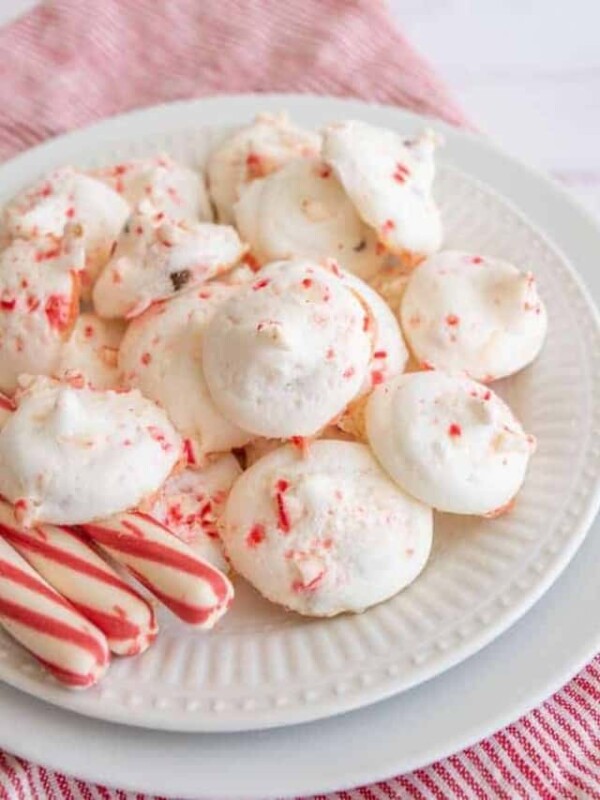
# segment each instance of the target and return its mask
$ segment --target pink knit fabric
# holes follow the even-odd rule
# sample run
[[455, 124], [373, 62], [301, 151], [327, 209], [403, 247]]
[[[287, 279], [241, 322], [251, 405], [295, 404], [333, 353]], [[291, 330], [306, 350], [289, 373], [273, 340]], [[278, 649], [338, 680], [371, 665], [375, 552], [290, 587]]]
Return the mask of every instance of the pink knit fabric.
[[[57, 0], [43, 5], [0, 32], [0, 158], [6, 158], [51, 136], [126, 110], [176, 99], [220, 93], [291, 91], [355, 97], [404, 106], [461, 126], [468, 123], [440, 81], [395, 28], [383, 3], [374, 0], [123, 0]], [[600, 656], [571, 683], [542, 706], [488, 740], [426, 768], [378, 784], [332, 795], [343, 800], [398, 800], [406, 798], [452, 800], [532, 798], [600, 798]], [[132, 800], [133, 795], [88, 784], [0, 752], [0, 800], [96, 800]]]

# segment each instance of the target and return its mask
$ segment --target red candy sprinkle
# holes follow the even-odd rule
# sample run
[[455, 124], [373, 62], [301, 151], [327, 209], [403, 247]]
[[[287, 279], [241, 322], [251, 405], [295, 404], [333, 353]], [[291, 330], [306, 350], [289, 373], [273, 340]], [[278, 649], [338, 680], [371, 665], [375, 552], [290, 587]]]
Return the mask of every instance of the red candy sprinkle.
[[452, 423], [448, 429], [448, 435], [452, 437], [460, 437], [462, 434], [462, 430], [460, 425], [456, 423]]
[[4, 311], [13, 311], [16, 305], [16, 298], [2, 298], [0, 301], [0, 308]]
[[161, 448], [165, 453], [172, 449], [172, 445], [167, 441], [164, 434], [158, 427], [154, 426], [148, 426], [147, 429], [148, 432], [153, 439], [160, 444]]
[[257, 546], [263, 542], [265, 538], [265, 531], [263, 526], [259, 524], [255, 524], [250, 530], [246, 537], [246, 543], [248, 547], [252, 548]]
[[251, 253], [247, 253], [242, 260], [249, 268], [255, 272], [259, 270], [261, 266], [259, 262]]
[[305, 288], [309, 288], [311, 287], [313, 282], [312, 281], [310, 278], [306, 278], [302, 280], [302, 286]]
[[355, 368], [353, 367], [349, 367], [343, 372], [342, 377], [346, 379], [350, 379], [355, 373]]
[[387, 351], [383, 350], [378, 350], [380, 351], [375, 351], [373, 354], [373, 358], [378, 359], [382, 359], [387, 357]]
[[281, 479], [276, 482], [275, 500], [277, 505], [278, 523], [278, 528], [284, 533], [289, 533], [291, 527], [288, 510], [287, 510], [284, 499], [284, 493], [289, 489], [289, 483], [285, 480]]
[[183, 443], [183, 448], [186, 459], [188, 464], [193, 466], [197, 463], [195, 457], [192, 443], [190, 439], [185, 439]]
[[84, 330], [84, 334], [86, 338], [90, 338], [92, 337], [94, 333], [94, 329], [92, 325], [87, 325]]
[[404, 165], [399, 162], [396, 166], [395, 172], [393, 174], [393, 179], [400, 183], [404, 183], [410, 174], [410, 170]]
[[486, 401], [490, 400], [491, 398], [491, 391], [489, 390], [487, 390], [483, 396], [483, 400]]
[[72, 219], [75, 215], [75, 210], [73, 207], [69, 207], [66, 211], [66, 216], [68, 219]]
[[143, 353], [140, 359], [141, 363], [146, 366], [150, 364], [152, 357], [150, 353], [148, 352], [144, 352], [146, 353]]
[[483, 258], [479, 256], [474, 256], [471, 260], [472, 263], [475, 264], [480, 264], [483, 262]]
[[332, 172], [331, 168], [327, 165], [323, 165], [319, 168], [318, 173], [319, 177], [325, 179], [330, 177]]
[[384, 376], [382, 372], [374, 369], [371, 373], [371, 381], [374, 386], [381, 384], [384, 380]]
[[65, 330], [69, 325], [71, 318], [71, 304], [70, 299], [62, 295], [53, 294], [47, 299], [44, 310], [49, 323], [51, 327], [59, 331]]
[[254, 284], [253, 283], [252, 289], [255, 291], [259, 290], [265, 287], [270, 283], [269, 279], [264, 278], [258, 281]]
[[450, 314], [446, 317], [446, 321], [447, 325], [452, 326], [456, 326], [458, 325], [460, 321], [458, 316], [454, 314]]

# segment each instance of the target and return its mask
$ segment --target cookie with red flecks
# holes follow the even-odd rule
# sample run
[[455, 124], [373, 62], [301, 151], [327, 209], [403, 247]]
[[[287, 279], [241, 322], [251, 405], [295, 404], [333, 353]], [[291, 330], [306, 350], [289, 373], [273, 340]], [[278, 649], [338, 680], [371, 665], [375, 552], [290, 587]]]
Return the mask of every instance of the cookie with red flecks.
[[507, 261], [456, 251], [445, 251], [430, 257], [413, 271], [406, 287], [401, 304], [400, 315], [403, 329], [411, 350], [419, 362], [451, 372], [467, 374], [474, 379], [487, 382], [513, 374], [531, 363], [540, 352], [547, 332], [547, 314], [532, 273], [523, 273]]
[[58, 367], [64, 343], [68, 339], [78, 314], [80, 290], [79, 275], [85, 261], [81, 237], [75, 233], [59, 239], [48, 236], [35, 239], [16, 239], [5, 249], [0, 252], [0, 390], [10, 394], [16, 389], [18, 376], [23, 373], [50, 375]]
[[86, 312], [79, 315], [67, 342], [63, 345], [58, 366], [54, 377], [75, 381], [79, 376], [89, 387], [101, 390], [116, 389], [119, 385], [118, 350], [125, 331], [125, 324], [119, 320], [105, 320], [90, 312]]
[[383, 265], [383, 255], [380, 251], [375, 234], [359, 217], [353, 205], [330, 167], [317, 159], [296, 159], [265, 178], [254, 181], [245, 188], [234, 208], [236, 223], [242, 237], [250, 246], [252, 254], [262, 263], [284, 258], [305, 258], [319, 260], [334, 257], [343, 268], [363, 278], [371, 277]]
[[151, 303], [171, 297], [183, 290], [203, 283], [225, 271], [238, 262], [247, 250], [233, 227], [210, 223], [174, 221], [155, 209], [151, 203], [144, 201], [135, 209], [118, 238], [114, 252], [98, 278], [93, 291], [93, 300], [96, 313], [105, 318], [131, 318], [143, 312]]
[[203, 342], [203, 368], [209, 390], [217, 407], [231, 422], [257, 435], [278, 438], [313, 435], [339, 415], [360, 390], [367, 376], [373, 345], [369, 311], [341, 277], [314, 262], [297, 260], [274, 262], [257, 273], [255, 281], [243, 286], [219, 307], [207, 326]]
[[233, 220], [233, 208], [244, 186], [257, 178], [262, 178], [275, 171], [294, 159], [317, 156], [320, 149], [320, 137], [314, 133], [297, 127], [292, 124], [286, 114], [259, 114], [251, 124], [236, 131], [219, 143], [210, 154], [207, 166], [207, 175], [210, 195], [216, 209], [219, 221], [230, 224]]
[[486, 386], [464, 377], [452, 376], [437, 370], [400, 375], [377, 387], [370, 397], [366, 411], [366, 427], [369, 444], [384, 469], [403, 489], [433, 508], [451, 513], [481, 515], [495, 515], [510, 505], [523, 483], [530, 458], [535, 449], [535, 439], [526, 433], [506, 403]]
[[222, 537], [225, 551], [235, 569], [269, 600], [309, 616], [331, 616], [345, 612], [359, 612], [394, 595], [413, 581], [427, 563], [432, 539], [432, 511], [405, 493], [386, 475], [365, 445], [349, 442], [319, 440], [312, 443], [305, 458], [292, 446], [285, 446], [259, 460], [238, 479], [229, 495], [223, 520]]
[[180, 539], [190, 545], [199, 556], [223, 571], [228, 571], [229, 566], [223, 554], [219, 533], [221, 518], [230, 489], [242, 473], [239, 463], [233, 455], [226, 454], [211, 462], [202, 469], [188, 469], [169, 478], [161, 489], [149, 511], [150, 515], [163, 524]]
[[81, 226], [85, 256], [85, 262], [81, 269], [81, 283], [83, 293], [88, 296], [99, 272], [108, 259], [113, 245], [130, 212], [130, 206], [120, 195], [102, 182], [71, 167], [64, 167], [51, 173], [10, 201], [3, 211], [3, 224], [6, 234], [12, 238], [37, 238], [49, 235], [61, 237], [67, 224]]
[[212, 221], [212, 210], [203, 177], [200, 173], [175, 161], [168, 155], [162, 153], [152, 157], [117, 163], [91, 171], [92, 176], [104, 182], [121, 195], [133, 208], [145, 199], [149, 200], [157, 210], [164, 212], [166, 216], [173, 220]]
[[345, 121], [329, 125], [324, 132], [322, 157], [332, 168], [363, 220], [374, 229], [383, 246], [411, 264], [439, 249], [442, 239], [442, 226], [440, 216], [432, 195], [432, 187], [435, 173], [434, 154], [437, 140], [434, 134], [428, 131], [415, 138], [406, 138], [391, 130], [377, 127], [361, 121]]
[[160, 488], [182, 456], [182, 442], [162, 409], [136, 391], [124, 392], [102, 392], [41, 377], [28, 381], [17, 397], [17, 407], [0, 431], [0, 494], [13, 503], [25, 523], [83, 524], [135, 508]]
[[189, 466], [200, 466], [209, 454], [227, 451], [247, 444], [254, 436], [225, 417], [210, 395], [204, 375], [202, 359], [202, 341], [210, 320], [220, 306], [236, 292], [237, 288], [215, 282], [189, 290], [166, 302], [156, 303], [131, 322], [121, 343], [119, 354], [119, 365], [124, 385], [139, 388], [143, 394], [162, 406], [184, 439]]

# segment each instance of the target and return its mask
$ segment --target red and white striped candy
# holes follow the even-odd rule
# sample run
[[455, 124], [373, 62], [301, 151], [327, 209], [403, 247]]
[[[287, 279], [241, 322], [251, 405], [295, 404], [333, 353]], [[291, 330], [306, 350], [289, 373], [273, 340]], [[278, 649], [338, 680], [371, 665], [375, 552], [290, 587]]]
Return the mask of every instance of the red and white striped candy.
[[27, 650], [62, 683], [71, 687], [84, 688], [94, 685], [104, 674], [109, 664], [110, 656], [107, 641], [102, 633], [82, 616], [59, 594], [35, 572], [31, 566], [0, 536], [0, 625]]
[[41, 576], [82, 614], [104, 633], [111, 651], [120, 655], [135, 655], [145, 651], [157, 635], [158, 628], [152, 606], [126, 583], [76, 531], [49, 525], [41, 525], [26, 529], [17, 522], [12, 506], [0, 499], [0, 533], [28, 562]]
[[229, 607], [234, 595], [233, 587], [228, 579], [221, 571], [202, 559], [187, 545], [176, 537], [164, 526], [149, 516], [139, 513], [120, 514], [100, 523], [87, 524], [79, 527], [116, 561], [126, 567], [135, 578], [181, 619], [187, 623], [205, 629], [212, 628]]

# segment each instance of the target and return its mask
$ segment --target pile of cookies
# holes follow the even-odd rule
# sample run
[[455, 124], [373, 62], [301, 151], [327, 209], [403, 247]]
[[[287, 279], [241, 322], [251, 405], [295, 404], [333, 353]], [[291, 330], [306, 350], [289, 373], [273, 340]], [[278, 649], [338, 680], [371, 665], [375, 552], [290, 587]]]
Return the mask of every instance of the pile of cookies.
[[55, 170], [12, 200], [3, 210], [0, 261], [0, 607], [0, 624], [66, 686], [90, 687], [105, 673], [111, 654], [141, 654], [157, 636], [156, 600], [188, 624], [210, 629], [227, 611], [235, 593], [228, 572], [240, 574], [270, 601], [311, 617], [359, 612], [394, 595], [413, 581], [427, 564], [433, 533], [433, 511], [491, 517], [509, 510], [523, 482], [536, 443], [489, 384], [529, 366], [543, 346], [548, 320], [532, 274], [487, 254], [444, 251], [442, 222], [432, 194], [437, 138], [429, 131], [413, 139], [358, 121], [335, 122], [318, 134], [295, 127], [284, 115], [262, 115], [215, 146], [203, 174], [161, 155], [86, 172], [72, 167]]

